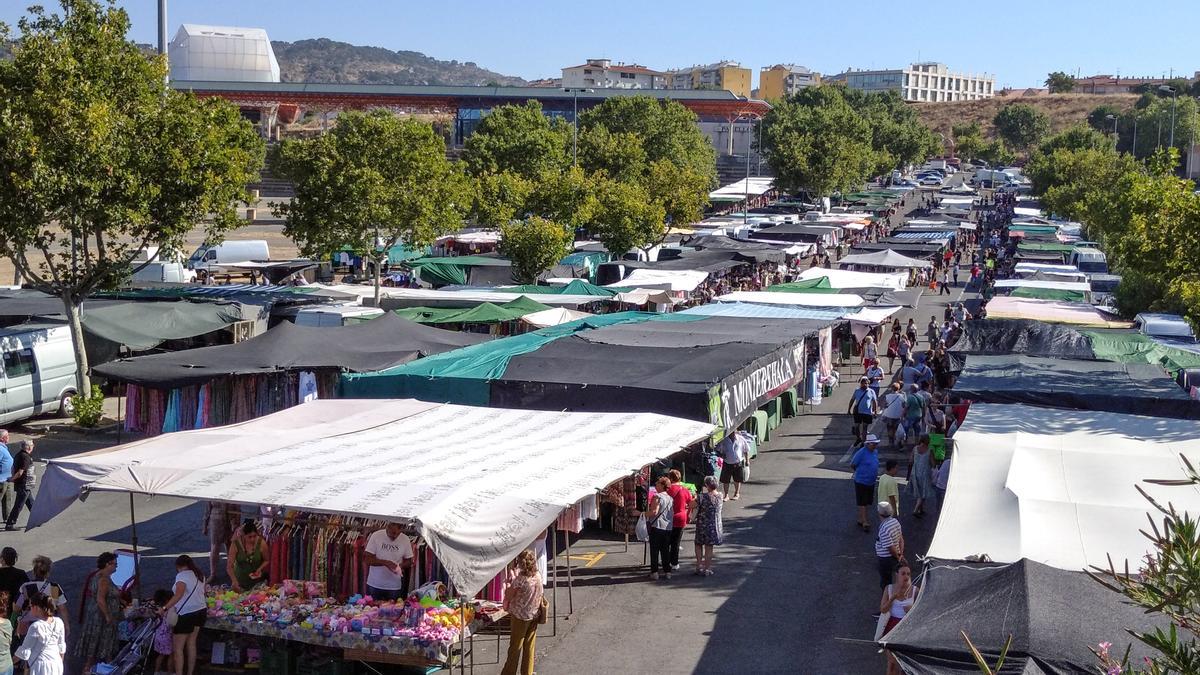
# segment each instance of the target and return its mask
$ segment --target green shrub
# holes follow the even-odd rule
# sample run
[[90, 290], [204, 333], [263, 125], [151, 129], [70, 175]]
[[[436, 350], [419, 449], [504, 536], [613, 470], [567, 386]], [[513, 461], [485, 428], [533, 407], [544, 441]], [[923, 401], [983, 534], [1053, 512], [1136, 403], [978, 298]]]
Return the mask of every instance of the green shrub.
[[103, 407], [104, 397], [98, 385], [92, 385], [91, 396], [76, 395], [73, 399], [72, 418], [77, 425], [87, 428], [92, 428], [98, 425], [103, 416]]

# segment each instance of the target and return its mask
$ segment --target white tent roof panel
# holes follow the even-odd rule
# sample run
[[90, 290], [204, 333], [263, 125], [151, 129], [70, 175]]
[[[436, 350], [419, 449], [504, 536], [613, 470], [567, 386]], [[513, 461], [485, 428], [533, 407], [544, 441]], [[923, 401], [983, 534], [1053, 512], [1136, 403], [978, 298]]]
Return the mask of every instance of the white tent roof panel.
[[[337, 400], [314, 401], [238, 425], [163, 435], [110, 449], [50, 460], [29, 525], [36, 526], [59, 514], [87, 490], [106, 490], [299, 509], [308, 511], [414, 522], [448, 570], [459, 591], [473, 596], [568, 506], [640, 468], [711, 435], [712, 425], [653, 414], [575, 413], [484, 408], [399, 400]], [[313, 467], [337, 467], [334, 472], [314, 472]]]
[[819, 267], [814, 267], [804, 270], [799, 276], [799, 280], [805, 280], [823, 277], [828, 277], [830, 284], [832, 288], [881, 288], [897, 290], [904, 290], [907, 286], [908, 272], [890, 273], [869, 273]]
[[1066, 570], [1079, 570], [1091, 565], [1106, 566], [1109, 554], [1119, 567], [1128, 559], [1134, 566], [1148, 550], [1148, 541], [1139, 533], [1152, 507], [1135, 489], [1138, 484], [1157, 499], [1194, 514], [1200, 513], [1200, 490], [1194, 486], [1164, 487], [1143, 482], [1147, 479], [1184, 479], [1181, 453], [1194, 462], [1200, 459], [1200, 424], [1191, 421], [1087, 411], [1074, 411], [1002, 404], [974, 404], [958, 434], [945, 505], [928, 555], [951, 560], [986, 552], [996, 562], [1014, 562], [1023, 557]]

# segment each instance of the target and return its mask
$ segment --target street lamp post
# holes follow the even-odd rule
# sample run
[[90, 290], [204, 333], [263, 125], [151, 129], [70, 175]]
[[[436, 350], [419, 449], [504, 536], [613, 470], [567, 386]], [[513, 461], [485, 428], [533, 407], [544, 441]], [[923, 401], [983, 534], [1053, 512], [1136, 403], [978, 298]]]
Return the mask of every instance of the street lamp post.
[[1113, 125], [1113, 129], [1114, 151], [1118, 144], [1118, 128], [1117, 130], [1118, 116], [1111, 114], [1106, 115], [1106, 119], [1112, 121]]
[[573, 125], [572, 146], [573, 166], [577, 166], [577, 148], [578, 116], [577, 101], [578, 93], [591, 93], [595, 90], [586, 88], [566, 88], [563, 90], [573, 94], [573, 117], [572, 121]]
[[1133, 118], [1133, 127], [1132, 150], [1132, 154], [1135, 159], [1137, 158], [1137, 129], [1138, 119], [1135, 111]]
[[744, 194], [743, 225], [748, 225], [750, 188], [749, 184], [751, 159], [750, 148], [750, 141], [752, 134], [754, 116], [748, 116], [748, 121], [751, 126], [747, 130], [747, 143], [746, 164], [744, 186]]
[[1177, 98], [1177, 92], [1176, 88], [1166, 85], [1160, 85], [1159, 89], [1162, 91], [1169, 92], [1172, 97], [1172, 106], [1171, 123], [1169, 135], [1169, 146], [1174, 147], [1175, 118], [1176, 114]]

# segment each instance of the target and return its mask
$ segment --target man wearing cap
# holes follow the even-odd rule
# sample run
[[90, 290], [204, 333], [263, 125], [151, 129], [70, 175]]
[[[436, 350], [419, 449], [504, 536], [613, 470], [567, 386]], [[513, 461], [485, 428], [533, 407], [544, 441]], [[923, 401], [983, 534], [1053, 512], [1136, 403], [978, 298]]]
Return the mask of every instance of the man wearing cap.
[[860, 387], [854, 391], [847, 412], [853, 415], [855, 443], [861, 442], [873, 421], [874, 417], [878, 412], [878, 392], [870, 387], [870, 378], [865, 375], [860, 378]]
[[857, 524], [865, 532], [869, 532], [870, 528], [867, 513], [867, 507], [874, 503], [874, 494], [879, 468], [879, 459], [877, 449], [879, 442], [878, 436], [868, 433], [864, 445], [856, 451], [851, 460], [851, 465], [854, 471], [853, 478], [857, 509]]

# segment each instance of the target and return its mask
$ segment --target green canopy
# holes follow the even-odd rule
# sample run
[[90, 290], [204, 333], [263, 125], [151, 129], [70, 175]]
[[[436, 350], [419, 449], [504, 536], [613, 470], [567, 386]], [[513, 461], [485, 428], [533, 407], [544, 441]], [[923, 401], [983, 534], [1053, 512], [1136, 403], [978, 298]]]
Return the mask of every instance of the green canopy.
[[446, 256], [444, 257], [424, 257], [407, 260], [404, 264], [413, 269], [418, 271], [421, 280], [436, 286], [453, 285], [467, 285], [469, 277], [469, 267], [511, 267], [511, 263], [508, 259], [486, 256]]
[[777, 284], [769, 286], [765, 290], [775, 292], [817, 293], [837, 294], [839, 290], [832, 288], [828, 277], [820, 277], [818, 278]]
[[581, 295], [596, 296], [600, 298], [608, 298], [629, 289], [608, 288], [595, 285], [583, 279], [575, 279], [564, 286], [532, 285], [505, 286], [495, 290], [506, 292], [530, 294]]
[[528, 314], [546, 310], [551, 308], [523, 295], [511, 301], [501, 305], [485, 302], [471, 308], [442, 308], [420, 307], [405, 308], [394, 311], [400, 316], [423, 324], [468, 323], [498, 323], [517, 319]]
[[1009, 295], [1013, 297], [1032, 298], [1050, 300], [1078, 302], [1085, 302], [1085, 295], [1083, 291], [1027, 287], [1018, 287], [1013, 289]]
[[1183, 368], [1200, 367], [1200, 354], [1168, 346], [1140, 333], [1132, 331], [1079, 331], [1089, 338], [1096, 358], [1126, 363], [1150, 363], [1157, 364], [1174, 373]]
[[1053, 226], [1035, 225], [1028, 225], [1014, 224], [1009, 227], [1010, 232], [1017, 231], [1028, 233], [1055, 234], [1058, 232], [1058, 228]]

